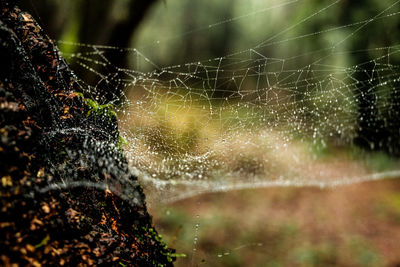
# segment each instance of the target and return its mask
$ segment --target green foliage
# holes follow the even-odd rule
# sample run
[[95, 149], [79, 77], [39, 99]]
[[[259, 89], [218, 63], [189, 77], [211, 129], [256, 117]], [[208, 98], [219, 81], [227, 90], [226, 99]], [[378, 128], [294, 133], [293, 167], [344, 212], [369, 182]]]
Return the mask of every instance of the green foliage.
[[360, 237], [354, 236], [356, 237], [351, 238], [348, 245], [349, 249], [353, 255], [354, 265], [363, 266], [383, 266], [383, 260], [380, 254], [368, 243]]
[[99, 116], [104, 115], [110, 119], [116, 118], [116, 112], [113, 110], [115, 109], [113, 105], [111, 104], [105, 104], [101, 105], [96, 101], [92, 99], [89, 98], [85, 98], [86, 103], [88, 104], [91, 109], [88, 111], [87, 116], [89, 116], [93, 113], [94, 113]]
[[123, 146], [125, 145], [129, 145], [129, 143], [126, 139], [121, 136], [118, 136], [117, 145], [117, 149], [122, 151], [123, 150]]
[[50, 240], [50, 236], [47, 234], [42, 240], [41, 242], [34, 246], [35, 248], [36, 249], [46, 245], [49, 241]]
[[[85, 101], [90, 108], [90, 109], [87, 113], [87, 117], [92, 116], [90, 115], [100, 116], [104, 116], [110, 119], [111, 120], [116, 119], [117, 116], [114, 105], [110, 104], [105, 104], [101, 105], [95, 100], [88, 97], [85, 97], [83, 93], [81, 92], [74, 92]], [[116, 146], [119, 151], [122, 151], [124, 145], [129, 145], [128, 141], [120, 135], [119, 135], [117, 140], [116, 142]]]
[[363, 161], [368, 170], [381, 172], [386, 171], [396, 170], [399, 166], [400, 163], [398, 159], [389, 156], [388, 154], [381, 151], [371, 152], [365, 152], [360, 148], [353, 146], [349, 152], [352, 158], [356, 160]]
[[337, 260], [337, 254], [336, 247], [332, 244], [328, 243], [326, 244], [322, 244], [310, 246], [304, 246], [300, 248], [295, 250], [293, 254], [294, 260], [298, 265], [303, 266], [321, 266], [334, 265]]
[[100, 104], [95, 100], [91, 98], [87, 97], [85, 97], [84, 93], [80, 92], [75, 92], [78, 96], [82, 98], [90, 108], [88, 112], [87, 113], [87, 117], [88, 117], [93, 114], [97, 116], [105, 116], [109, 118], [110, 120], [116, 118], [117, 114], [116, 114], [114, 105], [110, 104]]
[[162, 237], [163, 236], [159, 234], [152, 228], [142, 227], [142, 231], [143, 230], [148, 233], [153, 240], [155, 240], [160, 243], [163, 247], [163, 251], [162, 253], [166, 256], [168, 261], [171, 262], [173, 262], [175, 258], [182, 257], [180, 258], [187, 257], [187, 255], [182, 253], [174, 253], [170, 251], [167, 244], [163, 241]]

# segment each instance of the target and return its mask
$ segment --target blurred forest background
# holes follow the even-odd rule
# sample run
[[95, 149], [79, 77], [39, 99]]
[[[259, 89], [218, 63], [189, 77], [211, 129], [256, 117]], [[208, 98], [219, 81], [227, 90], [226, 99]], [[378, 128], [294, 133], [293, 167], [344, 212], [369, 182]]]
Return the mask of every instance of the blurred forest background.
[[[284, 69], [297, 70], [317, 60], [320, 67], [329, 65], [329, 69], [359, 66], [364, 70], [353, 73], [353, 78], [358, 81], [356, 99], [358, 114], [358, 133], [353, 141], [365, 150], [381, 150], [392, 158], [400, 156], [400, 85], [398, 79], [400, 59], [399, 53], [392, 53], [398, 46], [400, 38], [400, 5], [394, 5], [384, 13], [395, 1], [370, 0], [358, 1], [353, 0], [331, 1], [309, 0], [300, 1], [260, 0], [222, 0], [216, 1], [182, 0], [22, 0], [21, 6], [35, 16], [52, 39], [65, 41], [58, 44], [65, 54], [78, 53], [82, 47], [64, 42], [104, 45], [123, 48], [134, 47], [160, 67], [207, 60], [252, 48], [268, 58], [288, 59]], [[184, 266], [195, 263], [213, 266], [399, 266], [400, 261], [398, 241], [400, 237], [400, 184], [397, 180], [374, 182], [332, 190], [305, 188], [272, 189], [210, 194], [164, 206], [150, 202], [150, 207], [160, 230], [165, 233], [170, 245], [187, 254], [188, 258], [178, 260], [177, 265]], [[152, 71], [154, 67], [130, 53], [122, 53], [117, 50], [109, 50], [112, 66], [143, 71]], [[372, 78], [376, 73], [372, 59], [391, 54], [390, 58], [384, 57], [385, 64], [392, 66], [390, 71], [389, 90], [382, 90]], [[91, 83], [94, 74], [73, 65], [79, 77]], [[336, 53], [334, 58], [323, 56], [336, 43], [335, 49], [346, 53]], [[388, 157], [384, 156], [380, 160], [388, 163]], [[194, 238], [198, 239], [197, 245], [193, 246]], [[199, 232], [195, 227], [201, 224]]]
[[[286, 29], [300, 22], [306, 17], [334, 3], [333, 1], [319, 1], [315, 0], [301, 1], [281, 1], [271, 0], [267, 2], [260, 0], [241, 1], [237, 0], [223, 0], [216, 2], [196, 0], [191, 1], [161, 0], [140, 1], [136, 0], [75, 0], [71, 1], [51, 0], [21, 0], [21, 6], [39, 18], [50, 37], [56, 40], [122, 47], [136, 47], [161, 66], [165, 66], [204, 59], [219, 57], [237, 51], [244, 50], [257, 46], [261, 41], [278, 34], [282, 40], [289, 38], [326, 30], [331, 28], [369, 20], [389, 6], [392, 2], [375, 0], [357, 1], [343, 0], [330, 7], [328, 12], [322, 12], [305, 23], [286, 32], [281, 33]], [[355, 50], [377, 47], [386, 47], [396, 44], [399, 37], [400, 18], [396, 14], [389, 19], [385, 18], [385, 27], [382, 28], [380, 23], [372, 23], [342, 45], [348, 50]], [[295, 43], [287, 42], [277, 46], [268, 46], [258, 50], [262, 55], [299, 55], [307, 51], [317, 51], [332, 44], [335, 40], [348, 36], [355, 28], [346, 27], [327, 34], [301, 39]], [[356, 54], [337, 59], [352, 65], [367, 61], [367, 58], [357, 58]], [[396, 5], [383, 15], [398, 12], [400, 8]], [[298, 62], [298, 66], [304, 66], [303, 62]]]
[[[336, 1], [283, 1], [271, 0], [267, 2], [259, 0], [242, 1], [234, 0], [222, 0], [217, 2], [196, 0], [183, 2], [174, 0], [165, 1], [111, 0], [76, 0], [72, 1], [50, 0], [37, 1], [33, 0], [22, 0], [22, 7], [28, 10], [37, 17], [52, 39], [68, 42], [110, 46], [122, 48], [134, 47], [155, 64], [161, 67], [216, 58], [235, 52], [254, 48], [258, 53], [268, 57], [281, 59], [296, 58], [285, 62], [285, 70], [294, 70], [303, 68], [312, 62], [318, 61], [319, 65], [327, 65], [332, 67], [360, 66], [363, 71], [355, 71], [352, 78], [359, 81], [357, 91], [359, 133], [354, 142], [365, 148], [383, 150], [394, 155], [400, 155], [400, 148], [397, 140], [400, 136], [396, 128], [400, 107], [399, 82], [391, 80], [390, 84], [394, 89], [382, 96], [376, 90], [377, 81], [368, 78], [385, 73], [375, 73], [374, 63], [369, 60], [394, 52], [400, 36], [400, 26], [399, 5], [394, 5], [388, 9], [393, 3], [379, 0], [355, 1], [350, 0]], [[148, 64], [144, 58], [139, 59], [129, 53], [122, 53], [118, 50], [110, 50], [107, 55], [112, 66], [143, 71], [154, 71], [154, 65]], [[81, 78], [93, 85], [96, 75], [70, 62]], [[60, 49], [67, 54], [78, 53], [82, 46], [60, 43]], [[347, 51], [332, 58], [324, 56], [333, 45], [345, 39], [334, 48], [338, 51]], [[110, 91], [115, 91], [112, 84], [99, 91], [105, 100], [110, 102]], [[390, 55], [390, 64], [396, 66], [400, 61], [398, 52]], [[390, 100], [385, 103], [379, 102], [378, 97]], [[385, 112], [385, 119], [379, 116]]]

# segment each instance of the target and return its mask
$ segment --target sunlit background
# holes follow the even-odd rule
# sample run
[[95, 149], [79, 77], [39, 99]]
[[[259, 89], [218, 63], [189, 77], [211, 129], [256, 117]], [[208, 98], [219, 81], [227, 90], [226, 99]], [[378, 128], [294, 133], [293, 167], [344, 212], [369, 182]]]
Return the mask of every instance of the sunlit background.
[[124, 138], [124, 147], [132, 168], [138, 175], [146, 192], [149, 208], [157, 228], [169, 245], [186, 256], [177, 258], [176, 266], [397, 266], [400, 262], [400, 199], [398, 178], [400, 174], [400, 79], [399, 75], [400, 1], [379, 0], [357, 1], [328, 1], [306, 0], [270, 1], [255, 0], [247, 1], [162, 0], [143, 3], [139, 0], [91, 1], [31, 1], [23, 3], [45, 28], [58, 45], [81, 81], [82, 93], [102, 103], [112, 103], [117, 109]]

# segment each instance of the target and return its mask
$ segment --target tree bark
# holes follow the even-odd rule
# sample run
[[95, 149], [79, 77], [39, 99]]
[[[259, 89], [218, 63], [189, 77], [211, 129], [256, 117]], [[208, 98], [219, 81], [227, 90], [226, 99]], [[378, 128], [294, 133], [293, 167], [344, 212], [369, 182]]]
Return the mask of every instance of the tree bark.
[[111, 265], [132, 266], [172, 266], [173, 250], [167, 248], [154, 230], [145, 203], [145, 197], [136, 177], [129, 172], [127, 162], [118, 146], [119, 134], [116, 119], [109, 110], [95, 110], [88, 105], [89, 101], [77, 92], [82, 90], [63, 58], [59, 56], [57, 48], [28, 13], [24, 13], [8, 1], [0, 0], [0, 196], [2, 207], [0, 214], [0, 265], [9, 266], [13, 264], [41, 266]]

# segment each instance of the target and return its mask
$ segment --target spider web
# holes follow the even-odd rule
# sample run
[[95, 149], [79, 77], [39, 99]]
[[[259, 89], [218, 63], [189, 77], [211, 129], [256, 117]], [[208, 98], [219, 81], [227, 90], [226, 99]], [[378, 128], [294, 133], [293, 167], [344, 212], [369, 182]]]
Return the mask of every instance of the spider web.
[[[313, 186], [328, 187], [370, 180], [399, 177], [399, 163], [393, 155], [399, 154], [398, 130], [399, 126], [399, 72], [398, 57], [400, 45], [394, 44], [349, 50], [351, 40], [373, 25], [384, 28], [385, 22], [398, 16], [398, 1], [390, 3], [376, 11], [368, 18], [342, 25], [328, 27], [322, 30], [293, 36], [288, 33], [331, 11], [338, 6], [340, 1], [335, 1], [310, 12], [301, 19], [249, 48], [215, 58], [174, 65], [162, 66], [138, 49], [74, 43], [60, 42], [78, 48], [79, 52], [64, 55], [72, 62], [83, 69], [95, 74], [98, 80], [90, 85], [84, 84], [85, 91], [101, 100], [100, 88], [103, 83], [116, 88], [123, 93], [124, 103], [120, 109], [120, 125], [127, 142], [126, 151], [132, 167], [145, 185], [156, 189], [156, 197], [167, 201], [172, 201], [205, 192], [269, 186]], [[231, 23], [261, 14], [290, 7], [299, 1], [290, 1], [218, 22], [183, 33], [174, 39]], [[332, 39], [330, 45], [322, 46], [317, 50], [303, 51], [297, 47], [306, 42], [318, 41], [323, 37]], [[114, 53], [125, 53], [133, 62], [130, 70], [111, 63]], [[371, 166], [377, 159], [391, 162], [386, 166]], [[368, 133], [380, 135], [383, 130], [386, 136], [377, 142]], [[366, 60], [353, 64], [346, 57], [355, 57]], [[371, 106], [361, 110], [363, 103]], [[358, 145], [359, 139], [364, 143], [364, 147]], [[155, 44], [159, 45], [163, 41], [157, 40]], [[149, 47], [154, 50], [154, 44]]]
[[[345, 19], [342, 0], [311, 4], [312, 9], [301, 8], [309, 2], [294, 0], [285, 2], [277, 1], [253, 5], [256, 1], [240, 4], [238, 10], [248, 10], [221, 20], [207, 21], [202, 25], [164, 37], [152, 31], [159, 26], [159, 32], [178, 23], [180, 18], [173, 10], [182, 3], [168, 2], [169, 13], [160, 6], [149, 19], [156, 21], [138, 34], [144, 41], [135, 48], [127, 48], [59, 41], [65, 50], [64, 55], [82, 77], [91, 77], [80, 81], [85, 94], [103, 103], [110, 101], [110, 96], [105, 100], [104, 89], [115, 94], [111, 102], [117, 105], [120, 128], [126, 141], [124, 149], [132, 170], [136, 173], [145, 189], [149, 203], [172, 202], [204, 193], [275, 186], [302, 186], [333, 187], [373, 180], [396, 178], [400, 177], [400, 124], [400, 80], [399, 76], [400, 46], [397, 41], [397, 31], [387, 25], [397, 25], [399, 20], [399, 1], [384, 1], [354, 21]], [[216, 57], [196, 50], [185, 56], [179, 54], [185, 41], [209, 34], [212, 47], [216, 45], [212, 40], [219, 28], [227, 26], [246, 29], [239, 31], [245, 37], [231, 40], [230, 51]], [[201, 229], [197, 215], [193, 230], [192, 266], [197, 263], [197, 248]], [[217, 260], [239, 250], [264, 245], [261, 243], [241, 244], [228, 252], [213, 255]], [[131, 67], [127, 68], [113, 62], [113, 56], [122, 54], [129, 58]], [[291, 20], [297, 10], [308, 10]], [[203, 3], [205, 10], [210, 10], [209, 3]], [[169, 48], [179, 53], [170, 56]], [[266, 30], [257, 32], [254, 25]], [[171, 14], [176, 17], [178, 22], [171, 20]]]

